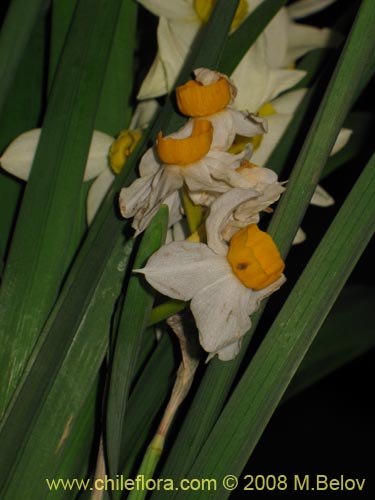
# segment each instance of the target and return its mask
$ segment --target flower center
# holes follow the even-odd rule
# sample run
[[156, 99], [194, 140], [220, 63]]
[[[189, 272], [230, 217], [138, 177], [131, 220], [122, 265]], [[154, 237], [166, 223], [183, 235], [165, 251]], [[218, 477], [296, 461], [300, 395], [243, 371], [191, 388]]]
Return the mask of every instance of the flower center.
[[226, 78], [221, 78], [217, 81], [208, 85], [202, 85], [201, 83], [191, 80], [176, 89], [176, 93], [177, 103], [180, 110], [184, 115], [195, 117], [201, 117], [211, 115], [225, 108], [231, 102], [231, 90]]
[[266, 233], [260, 230], [256, 224], [252, 224], [242, 229], [235, 234], [230, 241], [227, 258], [235, 275], [247, 287], [256, 290], [262, 289], [270, 285], [280, 277], [284, 269], [285, 265], [276, 246], [271, 237]]
[[[194, 8], [199, 19], [204, 23], [208, 21], [212, 11], [216, 3], [216, 0], [194, 0]], [[237, 28], [246, 17], [248, 13], [249, 8], [247, 0], [240, 0], [240, 2], [231, 25], [231, 30]]]
[[[229, 149], [229, 152], [233, 154], [237, 154], [243, 151], [247, 144], [252, 143], [255, 151], [259, 148], [262, 142], [264, 134], [259, 134], [250, 138], [245, 136], [237, 135], [232, 145]], [[267, 102], [261, 106], [258, 111], [258, 115], [261, 117], [266, 117], [277, 113], [277, 112], [271, 103]]]
[[137, 131], [127, 130], [123, 130], [120, 134], [112, 144], [110, 150], [109, 155], [110, 165], [112, 170], [117, 174], [121, 172], [128, 158], [134, 149], [136, 145], [142, 136], [141, 132]]
[[213, 137], [213, 127], [210, 121], [206, 120], [194, 120], [191, 136], [183, 139], [175, 139], [170, 137], [164, 138], [162, 136], [162, 132], [159, 132], [157, 142], [157, 152], [160, 159], [165, 164], [184, 166], [194, 163], [204, 157], [210, 149]]

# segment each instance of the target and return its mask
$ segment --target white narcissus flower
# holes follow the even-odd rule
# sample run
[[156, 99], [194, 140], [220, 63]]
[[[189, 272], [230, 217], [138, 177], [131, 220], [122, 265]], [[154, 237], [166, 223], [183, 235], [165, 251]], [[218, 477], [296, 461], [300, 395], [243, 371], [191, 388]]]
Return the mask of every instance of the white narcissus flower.
[[[90, 224], [106, 193], [115, 176], [109, 165], [108, 157], [111, 146], [113, 144], [114, 138], [108, 134], [94, 130], [86, 164], [83, 181], [91, 181], [95, 179], [88, 193], [87, 206], [87, 218], [88, 224]], [[40, 139], [41, 129], [37, 128], [23, 133], [12, 141], [6, 149], [0, 159], [0, 166], [9, 173], [22, 180], [27, 181], [29, 177], [38, 144]], [[157, 101], [153, 100], [141, 102], [137, 107], [131, 121], [129, 128], [138, 130], [147, 127], [158, 107]]]
[[[231, 238], [229, 248], [224, 242], [222, 236], [224, 221], [217, 216], [207, 227], [208, 244], [185, 242], [173, 242], [162, 247], [149, 259], [145, 268], [136, 271], [144, 274], [151, 286], [163, 294], [175, 299], [187, 301], [191, 300], [190, 307], [197, 326], [201, 345], [209, 354], [208, 360], [217, 354], [220, 360], [232, 360], [239, 352], [243, 336], [251, 326], [250, 316], [259, 306], [261, 301], [280, 287], [286, 281], [283, 274], [284, 264], [277, 249], [270, 236], [259, 230], [255, 224], [244, 227]], [[240, 197], [238, 206], [247, 201], [254, 200], [254, 212], [260, 211], [261, 207], [256, 208], [256, 194], [250, 190], [237, 190], [236, 196]], [[211, 207], [212, 212], [221, 205], [220, 197]], [[230, 220], [229, 212], [223, 220]], [[235, 207], [233, 203], [230, 209], [230, 213]]]
[[[244, 57], [232, 75], [239, 90], [237, 105], [238, 109], [248, 109], [254, 112], [265, 103], [283, 91], [293, 86], [304, 76], [304, 72], [286, 68], [298, 58], [310, 50], [328, 45], [331, 34], [329, 30], [294, 23], [286, 8], [282, 8], [268, 25]], [[202, 24], [208, 19], [213, 3], [205, 0], [174, 0], [173, 4], [168, 0], [137, 0], [144, 6], [160, 18], [157, 32], [158, 50], [155, 60], [141, 87], [138, 98], [143, 99], [160, 96], [171, 90], [193, 41]], [[261, 0], [241, 0], [234, 23], [233, 29], [263, 1]], [[316, 0], [314, 9], [308, 8], [308, 14], [325, 7], [326, 1]]]
[[[226, 191], [232, 187], [241, 186], [246, 182], [243, 175], [235, 170], [240, 167], [242, 161], [250, 158], [252, 147], [247, 147], [238, 156], [218, 150], [212, 150], [211, 146], [214, 132], [211, 122], [206, 119], [190, 119], [181, 129], [163, 138], [160, 132], [157, 142], [156, 148], [150, 148], [142, 158], [139, 167], [140, 177], [128, 187], [122, 189], [120, 195], [120, 211], [125, 218], [133, 217], [132, 225], [137, 235], [144, 230], [162, 203], [166, 203], [174, 215], [178, 213], [178, 209], [181, 205], [178, 191], [186, 184], [189, 193], [207, 193], [215, 195]], [[169, 226], [176, 222], [175, 217], [170, 215]], [[217, 119], [215, 128], [220, 130], [221, 122]]]
[[[260, 166], [265, 166], [274, 149], [281, 139], [289, 124], [293, 118], [294, 114], [307, 91], [306, 87], [286, 93], [267, 104], [261, 110], [261, 114], [267, 117], [268, 127], [268, 133], [254, 139], [254, 150], [251, 161]], [[319, 185], [318, 185], [310, 202], [313, 205], [321, 207], [327, 207], [334, 204], [334, 199]], [[353, 132], [349, 129], [341, 129], [330, 154], [332, 156], [346, 146]], [[305, 240], [306, 236], [302, 229], [299, 229], [295, 238], [294, 244], [299, 244]], [[236, 152], [240, 149], [236, 147]]]
[[267, 123], [265, 119], [251, 113], [237, 110], [233, 107], [237, 93], [237, 87], [226, 75], [206, 68], [199, 68], [194, 70], [195, 80], [190, 80], [186, 83], [176, 88], [176, 97], [179, 110], [186, 116], [204, 118], [212, 123], [214, 132], [211, 149], [216, 150], [227, 151], [232, 144], [236, 135], [250, 138], [267, 132]]
[[[102, 170], [100, 174], [95, 180], [89, 190], [87, 200], [87, 221], [90, 225], [99, 207], [115, 177], [115, 174], [107, 161], [105, 166]], [[132, 135], [132, 131], [138, 131], [139, 137], [141, 136], [140, 131], [148, 127], [159, 106], [156, 100], [149, 100], [139, 103], [134, 113], [131, 121], [129, 125], [130, 136]], [[127, 141], [125, 136], [123, 137], [120, 144], [121, 148], [127, 147], [131, 151], [136, 144], [136, 141]], [[109, 147], [106, 152], [108, 158]], [[120, 170], [120, 165], [118, 167]]]
[[[28, 180], [38, 144], [40, 139], [41, 129], [32, 129], [22, 134], [12, 141], [5, 151], [0, 159], [1, 167], [9, 173], [24, 181]], [[112, 137], [104, 133], [98, 131], [94, 131], [89, 151], [84, 174], [84, 181], [88, 181], [98, 176], [106, 166], [109, 147], [113, 141]]]

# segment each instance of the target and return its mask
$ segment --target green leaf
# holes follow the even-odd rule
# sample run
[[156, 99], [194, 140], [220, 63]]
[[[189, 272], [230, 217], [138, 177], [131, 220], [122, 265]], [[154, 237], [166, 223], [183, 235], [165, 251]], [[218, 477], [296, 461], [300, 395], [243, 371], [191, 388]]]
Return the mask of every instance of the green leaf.
[[227, 40], [219, 66], [219, 71], [228, 75], [232, 74], [238, 64], [249, 49], [268, 24], [281, 8], [286, 4], [287, 0], [265, 0], [254, 11]]
[[116, 22], [120, 4], [119, 0], [109, 3], [104, 0], [80, 0], [70, 32], [69, 42], [65, 47], [51, 93], [40, 140], [18, 218], [0, 296], [0, 328], [2, 340], [1, 364], [4, 383], [0, 397], [0, 412], [3, 413], [15, 389], [31, 351], [56, 297], [76, 244], [72, 239], [75, 215], [80, 202], [81, 181], [90, 144], [95, 116], [112, 37], [111, 33]]
[[5, 104], [25, 50], [30, 39], [35, 25], [39, 17], [47, 8], [49, 4], [49, 0], [12, 0], [10, 4], [0, 32], [0, 115], [3, 114]]
[[[148, 317], [151, 312], [154, 299], [154, 295], [138, 274], [130, 278], [126, 293], [114, 347], [113, 358], [111, 363], [106, 416], [106, 446], [110, 473], [113, 478], [119, 471], [120, 448], [124, 422], [124, 415], [134, 371], [142, 341], [143, 334], [148, 322]], [[164, 243], [168, 225], [168, 210], [167, 206], [162, 206], [147, 228], [142, 238], [133, 267], [138, 269], [144, 266], [151, 255]]]
[[352, 360], [374, 347], [375, 343], [375, 331], [372, 324], [373, 306], [375, 298], [375, 290], [369, 287], [349, 285], [345, 287], [324, 323], [293, 378], [284, 396], [283, 401], [290, 398]]
[[[307, 350], [375, 230], [375, 207], [373, 203], [373, 195], [375, 187], [375, 154], [354, 187], [301, 276], [237, 386], [189, 472], [189, 477], [214, 477], [221, 479], [228, 474], [240, 474]], [[218, 493], [198, 492], [195, 498], [216, 498]], [[229, 497], [229, 491], [220, 491], [220, 498]], [[178, 493], [175, 498], [181, 498]]]
[[[57, 323], [65, 332], [64, 341], [48, 333], [50, 325], [46, 325], [45, 333], [37, 346], [17, 395], [5, 417], [0, 432], [1, 451], [0, 458], [1, 467], [4, 472], [0, 489], [2, 498], [43, 498], [46, 487], [40, 477], [52, 477], [69, 452], [71, 444], [70, 439], [74, 434], [74, 429], [80, 417], [80, 412], [96, 380], [108, 345], [110, 325], [115, 303], [120, 293], [125, 272], [134, 242], [130, 240], [125, 246], [120, 241], [113, 249], [91, 299], [86, 300], [85, 314], [80, 317], [64, 317], [58, 307], [49, 323]], [[24, 484], [20, 477], [28, 480], [30, 487], [26, 492], [21, 491]], [[13, 446], [16, 439], [19, 446]], [[25, 412], [29, 416], [25, 420]], [[68, 295], [69, 300], [75, 299]]]
[[[43, 92], [43, 69], [45, 63], [43, 49], [46, 31], [44, 24], [44, 18], [35, 27], [23, 56], [7, 99], [4, 105], [4, 112], [0, 117], [0, 152], [4, 151], [5, 147], [17, 136], [27, 130], [37, 127], [42, 108]], [[0, 212], [1, 216], [0, 239], [0, 255], [2, 260], [5, 256], [13, 230], [18, 207], [20, 203], [23, 190], [24, 183], [0, 170]]]
[[[352, 36], [354, 45], [349, 41], [344, 51], [339, 65], [323, 101], [320, 106], [315, 120], [289, 182], [287, 191], [283, 196], [272, 219], [270, 229], [282, 254], [286, 255], [293, 240], [325, 162], [348, 109], [359, 84], [363, 62], [368, 56], [370, 44], [367, 40], [369, 25], [365, 23], [363, 30], [357, 28]], [[199, 451], [202, 442], [204, 442], [224, 403], [231, 385], [265, 305], [264, 301], [263, 306], [253, 318], [253, 327], [245, 337], [240, 355], [233, 361], [223, 364], [216, 360], [210, 362], [192, 406], [186, 417], [181, 433], [181, 439], [177, 440], [162, 472], [162, 477], [185, 477], [193, 459]], [[158, 494], [154, 493], [153, 498], [158, 498]]]

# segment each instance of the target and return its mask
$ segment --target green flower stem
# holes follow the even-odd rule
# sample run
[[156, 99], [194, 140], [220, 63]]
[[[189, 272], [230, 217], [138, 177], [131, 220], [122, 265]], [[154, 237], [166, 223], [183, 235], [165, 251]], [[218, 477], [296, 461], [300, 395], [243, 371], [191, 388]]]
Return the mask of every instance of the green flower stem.
[[151, 326], [156, 324], [183, 310], [187, 306], [187, 302], [176, 300], [169, 300], [155, 307], [152, 311], [149, 318], [148, 325], [146, 326]]

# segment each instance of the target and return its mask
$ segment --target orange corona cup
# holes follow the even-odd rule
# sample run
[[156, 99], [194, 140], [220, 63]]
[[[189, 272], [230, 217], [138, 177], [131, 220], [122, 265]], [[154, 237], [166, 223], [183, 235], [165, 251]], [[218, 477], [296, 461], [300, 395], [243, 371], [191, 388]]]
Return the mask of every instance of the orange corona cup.
[[275, 244], [270, 236], [258, 228], [256, 224], [252, 224], [237, 232], [230, 241], [229, 249], [227, 258], [235, 274], [246, 287], [256, 290], [262, 289], [270, 285], [280, 277], [284, 269], [285, 265]]
[[230, 86], [225, 78], [221, 78], [210, 85], [203, 85], [198, 82], [192, 80], [181, 86], [176, 89], [177, 104], [181, 112], [185, 115], [193, 117], [201, 117], [211, 115], [225, 108], [230, 102], [232, 97]]
[[204, 157], [210, 149], [213, 137], [213, 127], [210, 121], [206, 120], [194, 120], [193, 129], [190, 137], [179, 139], [175, 139], [171, 137], [162, 138], [162, 132], [159, 132], [157, 142], [157, 152], [160, 159], [163, 163], [174, 165], [185, 166], [193, 163]]

